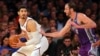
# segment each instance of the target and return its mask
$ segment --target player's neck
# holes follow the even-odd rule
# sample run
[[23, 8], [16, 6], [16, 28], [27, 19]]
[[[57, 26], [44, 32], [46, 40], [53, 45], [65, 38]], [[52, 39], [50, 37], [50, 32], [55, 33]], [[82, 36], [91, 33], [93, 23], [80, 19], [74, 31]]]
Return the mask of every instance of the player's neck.
[[71, 19], [75, 19], [76, 15], [76, 12], [73, 11], [70, 16]]
[[22, 26], [25, 22], [27, 20], [25, 19], [27, 18], [19, 18], [19, 21]]
[[18, 18], [22, 21], [26, 21], [27, 18]]

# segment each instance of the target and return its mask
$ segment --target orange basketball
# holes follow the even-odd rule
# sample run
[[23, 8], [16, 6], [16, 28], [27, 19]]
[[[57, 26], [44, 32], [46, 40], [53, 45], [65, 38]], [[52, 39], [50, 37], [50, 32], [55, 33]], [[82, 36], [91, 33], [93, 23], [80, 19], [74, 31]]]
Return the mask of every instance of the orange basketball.
[[9, 44], [13, 49], [13, 46], [11, 46], [15, 43], [18, 43], [19, 39], [19, 36], [13, 35], [12, 34], [9, 38]]

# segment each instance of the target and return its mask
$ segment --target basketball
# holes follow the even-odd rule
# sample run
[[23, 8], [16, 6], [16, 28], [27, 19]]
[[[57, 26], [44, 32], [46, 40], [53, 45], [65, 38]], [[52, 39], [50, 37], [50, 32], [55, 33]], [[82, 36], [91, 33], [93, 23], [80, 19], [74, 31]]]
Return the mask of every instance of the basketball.
[[18, 43], [19, 41], [19, 36], [13, 35], [12, 34], [9, 38], [9, 43], [10, 47], [14, 48], [13, 47], [12, 45], [15, 43]]

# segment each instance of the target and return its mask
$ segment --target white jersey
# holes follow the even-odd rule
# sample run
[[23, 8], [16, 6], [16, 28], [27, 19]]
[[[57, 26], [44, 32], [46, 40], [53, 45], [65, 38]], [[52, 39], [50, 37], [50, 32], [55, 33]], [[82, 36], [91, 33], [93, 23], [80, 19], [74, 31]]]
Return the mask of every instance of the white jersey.
[[39, 24], [33, 19], [29, 17], [28, 16], [24, 24], [25, 25], [20, 25], [21, 29], [27, 31], [25, 32], [29, 32], [26, 30], [26, 27], [28, 20], [33, 20], [36, 24], [37, 31], [41, 32], [40, 31], [41, 25]]
[[[41, 38], [43, 36], [40, 34], [40, 31], [41, 31], [41, 25], [37, 23], [35, 20], [32, 19], [33, 18], [27, 17], [26, 21], [23, 26], [20, 25], [21, 29], [27, 32], [29, 39], [29, 42], [26, 42], [26, 45], [28, 45], [31, 44], [31, 42], [33, 42], [35, 40], [35, 42], [40, 41]], [[28, 20], [33, 20], [36, 23], [36, 31], [35, 32], [29, 32], [27, 31], [26, 27]], [[30, 39], [33, 39], [33, 40], [30, 40]], [[36, 40], [38, 40], [36, 41]], [[34, 44], [32, 43], [32, 44]], [[34, 39], [33, 39], [34, 38]], [[39, 42], [38, 42], [39, 43]], [[37, 44], [37, 43], [36, 43]], [[35, 44], [34, 45], [35, 45]]]
[[[40, 34], [40, 30], [41, 30], [41, 25], [40, 25], [36, 21], [29, 17], [27, 17], [26, 21], [23, 26], [20, 25], [21, 29], [27, 32], [29, 38], [25, 44], [26, 44], [26, 46], [23, 46], [21, 48], [18, 49], [18, 51], [16, 52], [12, 56], [17, 56], [20, 55], [20, 56], [24, 54], [24, 55], [26, 55], [26, 56], [33, 56], [34, 54], [31, 53], [34, 53], [34, 50], [38, 49], [39, 47], [41, 52], [40, 55], [42, 55], [44, 51], [46, 51], [47, 48], [48, 48], [48, 41], [47, 41], [46, 37], [43, 37], [42, 34]], [[28, 20], [33, 20], [36, 23], [36, 28], [37, 30], [35, 32], [29, 32], [27, 31], [26, 27], [28, 27], [26, 26], [27, 25]], [[20, 52], [18, 53], [18, 52]], [[41, 47], [41, 48], [40, 48]], [[20, 54], [19, 54], [20, 53]]]

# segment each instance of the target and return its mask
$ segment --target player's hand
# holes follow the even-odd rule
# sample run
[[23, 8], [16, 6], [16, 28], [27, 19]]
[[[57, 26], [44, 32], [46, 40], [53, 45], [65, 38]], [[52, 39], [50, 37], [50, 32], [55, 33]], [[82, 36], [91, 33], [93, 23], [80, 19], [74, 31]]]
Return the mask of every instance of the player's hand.
[[18, 48], [17, 45], [17, 43], [14, 43], [10, 46], [13, 48]]
[[19, 47], [25, 46], [25, 43], [24, 43], [20, 41], [19, 41], [16, 46], [16, 47], [21, 48]]
[[24, 43], [19, 40], [19, 42], [17, 43], [13, 43], [12, 46], [14, 48], [19, 48], [26, 45], [24, 44], [26, 43]]
[[93, 47], [100, 46], [100, 40], [92, 44]]
[[45, 31], [41, 29], [40, 33], [45, 36], [46, 36], [46, 35]]

